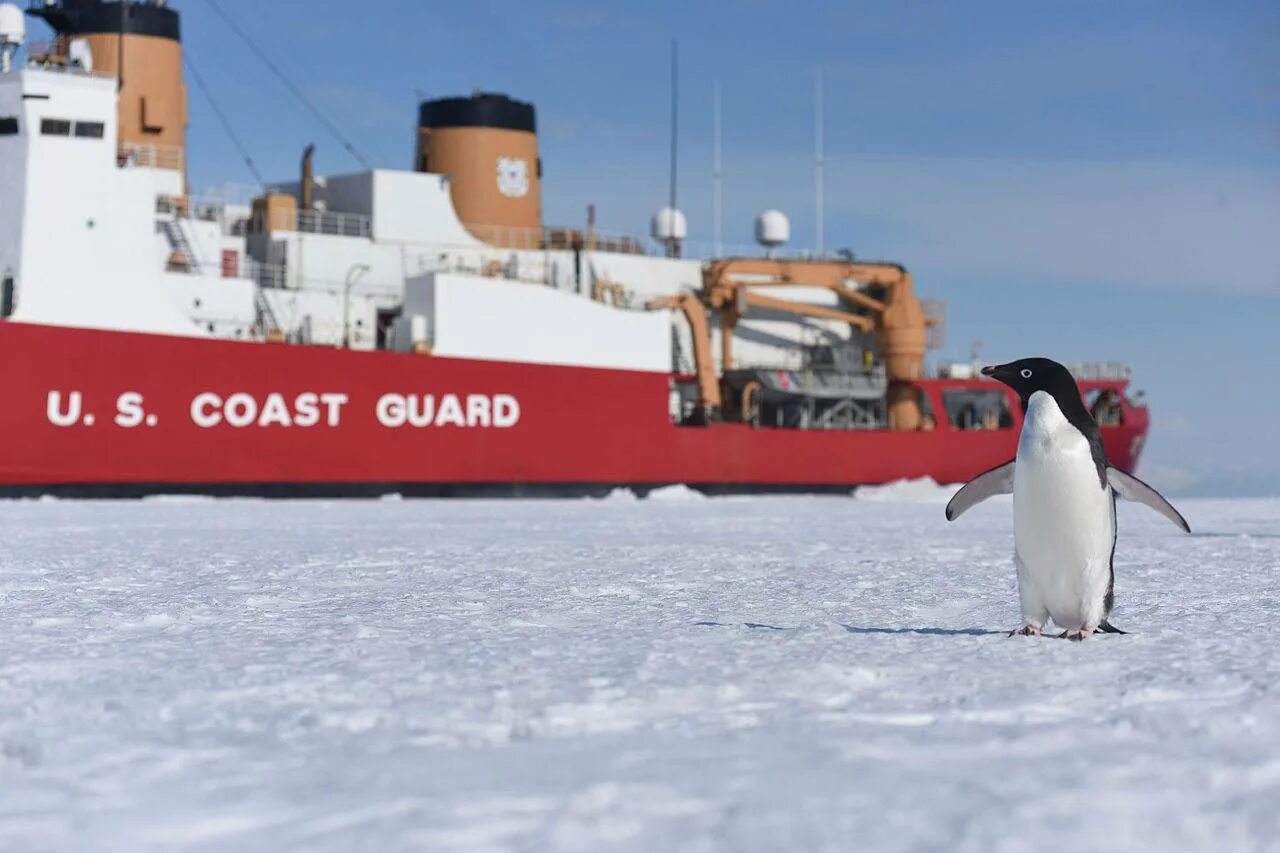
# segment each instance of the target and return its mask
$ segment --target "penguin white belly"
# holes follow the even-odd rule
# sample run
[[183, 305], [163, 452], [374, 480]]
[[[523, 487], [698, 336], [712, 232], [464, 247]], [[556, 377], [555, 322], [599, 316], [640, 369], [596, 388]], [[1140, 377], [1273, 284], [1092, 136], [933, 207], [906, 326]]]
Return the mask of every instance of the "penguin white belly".
[[1110, 487], [1103, 488], [1087, 440], [1062, 414], [1052, 396], [1039, 391], [1031, 396], [1018, 448], [1014, 476], [1015, 547], [1020, 595], [1027, 623], [1040, 626], [1048, 616], [1064, 630], [1095, 629], [1105, 616], [1104, 600], [1110, 581], [1114, 507]]

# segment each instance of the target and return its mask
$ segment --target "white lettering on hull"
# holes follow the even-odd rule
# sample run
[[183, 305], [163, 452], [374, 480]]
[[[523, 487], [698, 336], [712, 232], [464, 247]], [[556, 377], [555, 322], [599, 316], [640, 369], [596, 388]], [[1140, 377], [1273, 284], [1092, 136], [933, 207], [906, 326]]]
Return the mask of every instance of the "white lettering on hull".
[[423, 395], [388, 393], [379, 398], [376, 407], [376, 417], [382, 426], [390, 428], [412, 427], [417, 428], [450, 426], [464, 428], [509, 428], [515, 426], [521, 416], [519, 402], [513, 395], [505, 394], [486, 395], [480, 394], [465, 395], [445, 394], [438, 399], [432, 394]]
[[117, 397], [117, 414], [114, 420], [117, 425], [123, 428], [134, 428], [142, 424], [146, 419], [146, 414], [142, 406], [143, 396], [137, 392], [126, 392]]
[[261, 403], [253, 395], [243, 392], [233, 393], [224, 399], [214, 392], [204, 392], [193, 398], [190, 408], [191, 421], [200, 428], [212, 428], [224, 423], [234, 428], [259, 427], [311, 427], [320, 424], [322, 417], [327, 426], [336, 427], [341, 423], [342, 408], [350, 401], [345, 393], [326, 393], [304, 392], [289, 400], [278, 392], [268, 393]]
[[49, 422], [58, 427], [68, 427], [73, 426], [80, 422], [82, 407], [82, 394], [77, 391], [72, 391], [67, 395], [66, 410], [63, 412], [62, 393], [58, 391], [50, 391], [48, 395], [46, 412]]
[[[339, 427], [350, 399], [347, 394], [338, 392], [303, 392], [291, 397], [279, 392], [257, 395], [246, 392], [235, 392], [225, 396], [211, 391], [197, 393], [191, 400], [188, 411], [191, 423], [202, 430], [225, 426], [233, 429], [262, 428], [309, 428], [318, 426]], [[451, 427], [465, 429], [507, 429], [515, 426], [522, 416], [519, 400], [512, 394], [412, 394], [386, 393], [377, 400], [373, 413], [378, 423], [385, 428]], [[50, 391], [47, 397], [46, 416], [49, 423], [60, 428], [94, 425], [94, 415], [85, 412], [84, 395], [79, 391]], [[117, 397], [114, 424], [123, 429], [158, 426], [159, 417], [146, 409], [143, 394], [128, 390]]]

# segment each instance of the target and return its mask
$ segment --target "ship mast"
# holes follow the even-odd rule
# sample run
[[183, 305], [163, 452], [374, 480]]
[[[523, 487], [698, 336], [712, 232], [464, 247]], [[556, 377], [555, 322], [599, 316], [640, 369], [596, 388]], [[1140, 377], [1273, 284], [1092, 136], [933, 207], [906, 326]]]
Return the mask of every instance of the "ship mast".
[[713, 112], [713, 220], [714, 255], [718, 258], [722, 255], [722, 217], [723, 209], [722, 186], [722, 164], [721, 141], [722, 130], [721, 101], [721, 84], [717, 80], [714, 85]]
[[[671, 49], [671, 115], [669, 205], [673, 218], [677, 209], [678, 150], [678, 42], [673, 39]], [[667, 239], [667, 255], [674, 258], [680, 256], [680, 238], [674, 234]]]
[[822, 69], [818, 68], [815, 75], [815, 198], [816, 214], [815, 221], [816, 239], [815, 252], [818, 257], [824, 256], [824, 215], [824, 162], [823, 139], [824, 134], [823, 121], [823, 80]]

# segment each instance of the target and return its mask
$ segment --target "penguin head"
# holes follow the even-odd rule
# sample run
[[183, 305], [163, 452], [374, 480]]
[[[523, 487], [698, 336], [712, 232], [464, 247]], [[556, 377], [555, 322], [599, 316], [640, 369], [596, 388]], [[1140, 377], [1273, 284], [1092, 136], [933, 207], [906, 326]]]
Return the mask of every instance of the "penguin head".
[[1070, 401], [1080, 402], [1080, 394], [1074, 376], [1062, 365], [1048, 358], [1027, 358], [1000, 365], [984, 367], [981, 372], [1007, 385], [1017, 393], [1025, 411], [1031, 395], [1037, 391], [1044, 391], [1054, 397], [1060, 404]]

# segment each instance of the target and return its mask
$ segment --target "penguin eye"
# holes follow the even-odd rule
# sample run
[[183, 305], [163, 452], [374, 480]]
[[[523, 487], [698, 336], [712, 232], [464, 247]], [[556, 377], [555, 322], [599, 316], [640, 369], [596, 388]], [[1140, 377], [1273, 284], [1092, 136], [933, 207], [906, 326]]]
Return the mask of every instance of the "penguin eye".
[[1021, 377], [1025, 379], [1030, 379], [1032, 375], [1032, 370], [1024, 368], [1020, 372]]

